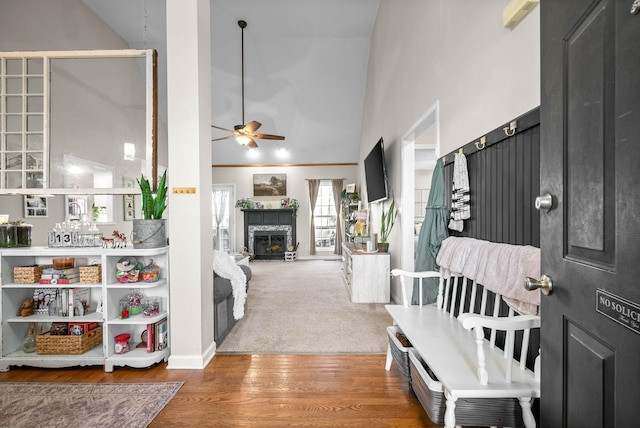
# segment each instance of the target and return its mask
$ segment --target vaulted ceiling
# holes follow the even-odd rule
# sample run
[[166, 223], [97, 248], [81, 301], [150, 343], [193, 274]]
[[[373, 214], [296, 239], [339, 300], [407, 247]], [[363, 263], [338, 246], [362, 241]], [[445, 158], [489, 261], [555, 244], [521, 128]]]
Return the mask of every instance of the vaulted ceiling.
[[[212, 142], [212, 164], [308, 164], [357, 162], [358, 158], [370, 40], [380, 0], [211, 0], [211, 48], [212, 124], [231, 129], [242, 122], [241, 33], [237, 21], [241, 19], [248, 23], [244, 33], [245, 71], [245, 122], [254, 120], [263, 123], [260, 132], [286, 136], [284, 141], [258, 140], [259, 148], [253, 151], [230, 140]], [[159, 51], [159, 104], [161, 115], [166, 111], [166, 21], [164, 0], [83, 0], [96, 14], [134, 48], [150, 47]], [[226, 132], [212, 129], [212, 138], [224, 137]]]

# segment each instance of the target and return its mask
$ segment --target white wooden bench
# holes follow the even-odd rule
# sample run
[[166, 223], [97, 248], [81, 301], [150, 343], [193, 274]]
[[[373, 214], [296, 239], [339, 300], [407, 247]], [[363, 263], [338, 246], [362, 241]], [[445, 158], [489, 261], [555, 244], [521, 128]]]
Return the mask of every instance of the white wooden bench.
[[[394, 269], [391, 274], [401, 278], [403, 305], [385, 305], [395, 323], [411, 343], [414, 350], [428, 366], [441, 384], [446, 400], [446, 410], [444, 414], [444, 427], [451, 428], [456, 426], [456, 400], [461, 399], [478, 398], [501, 399], [518, 399], [522, 410], [522, 419], [526, 427], [535, 427], [536, 423], [531, 409], [532, 399], [540, 397], [539, 354], [533, 371], [526, 367], [530, 330], [540, 326], [540, 317], [535, 315], [517, 315], [513, 309], [509, 309], [509, 316], [498, 317], [501, 295], [496, 293], [493, 302], [489, 302], [487, 289], [483, 287], [479, 312], [474, 314], [474, 304], [479, 287], [475, 282], [463, 277], [457, 277], [439, 280], [438, 301], [436, 305], [410, 305], [405, 286], [413, 288], [413, 278], [440, 277], [439, 272], [410, 272]], [[520, 361], [514, 359], [514, 340], [517, 331], [522, 331], [522, 344], [520, 352]], [[506, 332], [504, 351], [496, 347], [496, 333], [499, 329]], [[390, 369], [393, 360], [389, 348], [387, 357], [386, 370]], [[489, 338], [485, 339], [484, 327], [490, 330]], [[405, 278], [410, 278], [409, 284], [405, 284]]]

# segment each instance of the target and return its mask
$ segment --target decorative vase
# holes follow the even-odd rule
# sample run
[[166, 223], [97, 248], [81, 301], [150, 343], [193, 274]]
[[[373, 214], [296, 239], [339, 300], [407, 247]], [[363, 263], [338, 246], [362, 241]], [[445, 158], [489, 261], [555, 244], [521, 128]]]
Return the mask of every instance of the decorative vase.
[[379, 242], [378, 245], [378, 252], [384, 253], [388, 253], [389, 243], [383, 243]]
[[133, 222], [132, 241], [136, 249], [143, 248], [157, 248], [167, 246], [165, 219], [134, 219]]

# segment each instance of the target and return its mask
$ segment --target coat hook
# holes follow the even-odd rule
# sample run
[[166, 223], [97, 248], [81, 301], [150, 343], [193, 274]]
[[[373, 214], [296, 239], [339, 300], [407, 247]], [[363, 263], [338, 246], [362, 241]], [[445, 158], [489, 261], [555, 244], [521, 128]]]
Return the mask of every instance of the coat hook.
[[503, 128], [504, 131], [507, 136], [512, 136], [514, 135], [517, 128], [517, 121], [515, 120], [510, 122], [509, 126]]
[[486, 144], [486, 136], [484, 136], [480, 138], [480, 140], [475, 142], [475, 145], [478, 150], [481, 150], [485, 148]]

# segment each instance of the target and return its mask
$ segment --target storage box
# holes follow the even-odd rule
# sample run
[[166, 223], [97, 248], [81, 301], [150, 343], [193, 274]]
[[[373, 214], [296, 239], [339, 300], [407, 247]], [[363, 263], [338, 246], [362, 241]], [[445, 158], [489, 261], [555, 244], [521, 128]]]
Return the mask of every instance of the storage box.
[[31, 266], [18, 266], [14, 267], [14, 282], [18, 284], [30, 284], [39, 283], [42, 273], [45, 268], [51, 267], [51, 265], [33, 265]]
[[79, 267], [80, 281], [82, 283], [102, 283], [101, 272], [101, 265], [93, 265], [91, 266], [83, 266]]
[[73, 258], [56, 258], [52, 260], [53, 268], [58, 270], [67, 269], [73, 268], [75, 265], [75, 259]]
[[[525, 427], [522, 418], [522, 410], [517, 399], [503, 398], [460, 398], [456, 401], [455, 414], [455, 425], [492, 426]], [[410, 347], [409, 354], [411, 377], [411, 385], [416, 395], [432, 422], [439, 424], [444, 424], [444, 418], [446, 407], [446, 401], [442, 384], [437, 379], [415, 350]]]
[[70, 355], [76, 355], [83, 354], [96, 346], [102, 344], [102, 327], [100, 326], [82, 335], [52, 335], [48, 333], [41, 334], [36, 337], [36, 354], [55, 355], [65, 354]]
[[408, 377], [410, 382], [411, 380], [409, 354], [410, 347], [404, 347], [395, 335], [402, 331], [396, 326], [390, 326], [386, 328], [389, 338], [389, 343], [393, 359], [404, 376]]

